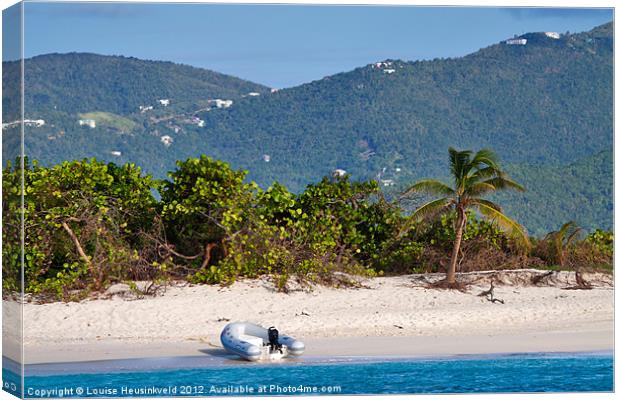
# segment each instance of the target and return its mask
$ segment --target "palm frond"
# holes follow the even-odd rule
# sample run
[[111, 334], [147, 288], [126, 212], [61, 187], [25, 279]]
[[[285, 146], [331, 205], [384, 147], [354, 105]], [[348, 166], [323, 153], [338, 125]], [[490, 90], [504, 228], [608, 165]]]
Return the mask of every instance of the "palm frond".
[[401, 197], [404, 197], [412, 193], [417, 192], [421, 192], [429, 194], [445, 196], [450, 196], [454, 194], [454, 190], [445, 184], [437, 180], [429, 180], [421, 180], [417, 182], [405, 191]]
[[483, 216], [495, 223], [503, 230], [513, 237], [518, 245], [525, 249], [529, 249], [531, 246], [529, 239], [523, 227], [495, 208], [491, 207], [485, 202], [477, 201], [473, 204]]
[[562, 243], [567, 245], [571, 243], [571, 242], [582, 230], [582, 228], [578, 226], [574, 221], [569, 221], [563, 225], [557, 233]]
[[558, 233], [558, 231], [550, 231], [552, 232], [548, 232], [544, 237], [543, 240], [556, 240], [554, 239]]
[[564, 263], [566, 248], [577, 236], [581, 232], [582, 228], [578, 227], [574, 221], [570, 221], [562, 225], [562, 226], [559, 230], [550, 232], [545, 236], [545, 240], [549, 242], [553, 247], [554, 252], [553, 257], [558, 264], [563, 265]]
[[470, 200], [470, 204], [474, 205], [475, 206], [477, 204], [481, 204], [485, 206], [493, 209], [501, 213], [503, 213], [501, 206], [491, 201], [484, 199], [478, 198], [474, 198]]
[[451, 147], [450, 146], [449, 151], [450, 168], [458, 187], [466, 175], [467, 177], [467, 173], [470, 169], [470, 161], [472, 152], [468, 150], [463, 151], [459, 151]]
[[478, 169], [467, 178], [467, 183], [472, 184], [484, 180], [498, 176], [499, 176], [503, 173], [496, 168], [487, 166], [483, 168]]
[[517, 191], [524, 192], [525, 188], [521, 185], [504, 175], [505, 176], [498, 176], [494, 178], [489, 179], [483, 182], [493, 185], [497, 190], [503, 190], [512, 189]]
[[427, 203], [418, 208], [411, 216], [412, 220], [419, 221], [429, 219], [449, 210], [451, 205], [453, 204], [453, 199], [447, 197], [434, 200]]
[[562, 225], [562, 227], [557, 231], [560, 233], [564, 235], [570, 228], [574, 226], [576, 227], [576, 223], [573, 221], [569, 221]]
[[478, 151], [474, 156], [471, 162], [476, 169], [482, 165], [485, 165], [492, 168], [499, 169], [499, 160], [495, 152], [487, 148], [485, 148]]
[[569, 236], [566, 240], [566, 244], [570, 244], [573, 240], [577, 238], [577, 237], [583, 230], [583, 228], [579, 227], [577, 227]]
[[464, 193], [469, 196], [474, 197], [479, 196], [496, 191], [495, 186], [486, 182], [479, 182], [469, 185], [467, 185]]

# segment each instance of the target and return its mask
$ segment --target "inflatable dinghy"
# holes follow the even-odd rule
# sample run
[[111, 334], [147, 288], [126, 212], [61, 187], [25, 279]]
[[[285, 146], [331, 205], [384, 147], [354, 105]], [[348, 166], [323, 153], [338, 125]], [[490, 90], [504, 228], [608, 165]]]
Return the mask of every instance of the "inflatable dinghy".
[[228, 351], [250, 361], [269, 360], [275, 360], [290, 356], [299, 356], [304, 353], [305, 348], [304, 343], [284, 334], [280, 336], [278, 331], [273, 327], [267, 329], [261, 326], [247, 322], [231, 322], [223, 330], [220, 337], [223, 347]]

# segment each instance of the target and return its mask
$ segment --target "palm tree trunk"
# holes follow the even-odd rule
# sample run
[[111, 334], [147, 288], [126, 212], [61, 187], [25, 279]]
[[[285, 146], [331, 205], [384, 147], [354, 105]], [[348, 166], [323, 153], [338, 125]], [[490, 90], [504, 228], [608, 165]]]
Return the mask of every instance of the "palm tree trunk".
[[447, 272], [446, 281], [448, 284], [452, 284], [456, 283], [456, 267], [461, 244], [462, 240], [463, 233], [466, 221], [466, 216], [464, 210], [457, 209], [457, 221], [456, 226], [454, 247], [453, 248], [450, 265]]

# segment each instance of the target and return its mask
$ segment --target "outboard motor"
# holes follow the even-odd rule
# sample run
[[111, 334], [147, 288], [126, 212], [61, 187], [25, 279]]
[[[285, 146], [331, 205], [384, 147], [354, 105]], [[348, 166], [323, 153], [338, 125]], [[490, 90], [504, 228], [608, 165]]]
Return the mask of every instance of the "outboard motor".
[[278, 351], [283, 354], [282, 348], [282, 346], [279, 342], [279, 334], [278, 330], [274, 327], [273, 326], [269, 328], [268, 329], [268, 335], [270, 350], [270, 352]]

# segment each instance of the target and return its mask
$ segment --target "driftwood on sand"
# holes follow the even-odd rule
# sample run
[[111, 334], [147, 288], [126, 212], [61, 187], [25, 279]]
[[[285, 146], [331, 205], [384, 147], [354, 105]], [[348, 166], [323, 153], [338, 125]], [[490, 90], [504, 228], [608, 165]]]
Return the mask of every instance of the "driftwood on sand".
[[479, 297], [484, 297], [489, 301], [492, 303], [499, 303], [504, 304], [504, 300], [498, 299], [494, 297], [494, 285], [492, 280], [490, 284], [490, 289], [489, 289], [478, 294]]
[[[457, 273], [457, 281], [465, 288], [473, 286], [488, 286], [493, 282], [493, 287], [502, 286], [521, 286], [526, 287], [530, 286], [553, 287], [564, 289], [589, 289], [599, 287], [609, 288], [613, 286], [613, 275], [599, 272], [581, 272], [577, 273], [573, 271], [550, 271], [534, 269], [516, 269], [512, 270], [495, 270]], [[439, 273], [431, 274], [413, 274], [411, 281], [413, 286], [431, 288], [442, 288], [438, 283], [445, 278], [445, 274]]]

